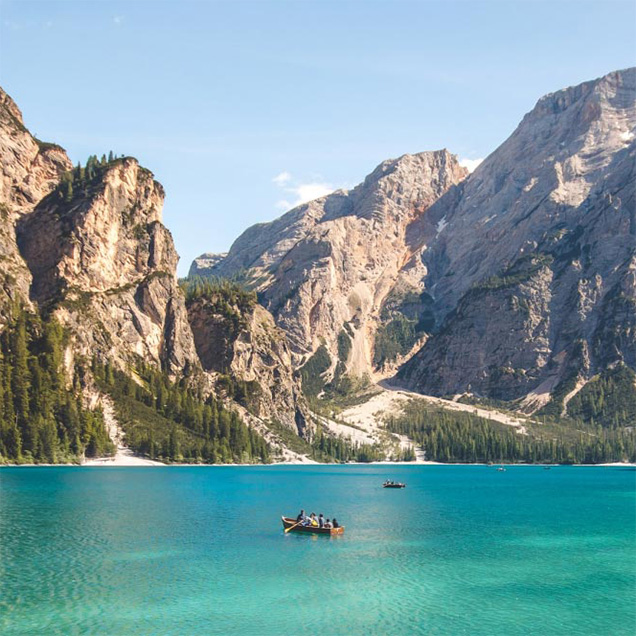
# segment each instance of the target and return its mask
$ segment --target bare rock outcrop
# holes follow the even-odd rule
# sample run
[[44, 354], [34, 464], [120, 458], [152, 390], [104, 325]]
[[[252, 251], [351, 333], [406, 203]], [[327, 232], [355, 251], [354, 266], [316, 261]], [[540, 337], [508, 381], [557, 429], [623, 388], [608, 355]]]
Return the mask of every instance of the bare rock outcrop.
[[425, 240], [417, 224], [410, 228], [411, 239], [422, 243], [415, 259], [426, 272], [419, 284], [430, 296], [437, 329], [399, 375], [409, 388], [439, 395], [470, 391], [486, 396], [509, 400], [523, 396], [547, 381], [555, 389], [574, 374], [586, 377], [619, 360], [634, 365], [636, 298], [633, 280], [636, 249], [636, 205], [634, 193], [636, 146], [636, 69], [628, 69], [543, 97], [510, 137], [450, 196], [443, 197], [428, 211], [432, 221], [438, 220], [439, 232], [432, 240]]
[[[426, 210], [445, 192], [464, 178], [467, 173], [449, 152], [442, 150], [402, 156], [398, 159], [385, 161], [358, 186], [350, 191], [339, 191], [296, 208], [273, 222], [252, 227], [237, 239], [227, 256], [211, 272], [216, 275], [230, 277], [245, 272], [249, 283], [258, 291], [261, 302], [275, 316], [277, 323], [287, 334], [297, 367], [323, 344], [329, 354], [333, 374], [338, 361], [345, 366], [347, 372], [359, 376], [373, 371], [373, 344], [383, 305], [389, 293], [394, 287], [398, 274], [412, 254], [406, 240], [407, 227], [416, 219], [425, 217]], [[350, 340], [343, 360], [342, 339]]]
[[28, 303], [31, 275], [18, 250], [15, 238], [15, 224], [18, 218], [31, 211], [39, 201], [56, 187], [62, 174], [71, 168], [71, 163], [63, 149], [56, 145], [41, 142], [33, 137], [25, 127], [20, 110], [10, 97], [0, 88], [0, 325], [4, 322], [8, 306], [16, 299]]
[[43, 200], [18, 223], [18, 241], [21, 252], [33, 276], [31, 296], [40, 306], [53, 308], [62, 322], [70, 327], [76, 341], [75, 351], [84, 356], [102, 355], [123, 364], [134, 355], [179, 374], [187, 364], [196, 364], [197, 360], [182, 293], [178, 287], [175, 273], [178, 259], [170, 233], [160, 222], [164, 193], [150, 172], [140, 166], [136, 160], [128, 158], [113, 161], [96, 169], [97, 174], [69, 197], [64, 197], [58, 188]]
[[193, 260], [188, 275], [189, 277], [202, 276], [208, 276], [212, 275], [214, 270], [228, 254], [226, 253], [204, 253]]
[[293, 371], [291, 354], [284, 331], [276, 326], [273, 316], [265, 309], [256, 303], [255, 297], [239, 293], [239, 297], [220, 289], [207, 295], [189, 299], [187, 304], [188, 314], [197, 350], [203, 369], [216, 375], [219, 385], [229, 392], [252, 413], [263, 420], [279, 422], [303, 437], [309, 427], [308, 412], [299, 382]]

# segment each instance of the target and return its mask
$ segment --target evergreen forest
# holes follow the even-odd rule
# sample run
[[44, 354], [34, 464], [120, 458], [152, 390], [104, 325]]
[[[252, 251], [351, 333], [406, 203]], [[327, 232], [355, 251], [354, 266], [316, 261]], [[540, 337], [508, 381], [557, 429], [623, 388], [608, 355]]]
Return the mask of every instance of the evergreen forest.
[[513, 463], [539, 463], [592, 464], [625, 461], [636, 462], [636, 430], [632, 427], [613, 427], [593, 426], [580, 423], [576, 426], [557, 425], [553, 423], [527, 425], [525, 434], [519, 433], [516, 428], [485, 419], [468, 412], [454, 412], [434, 407], [423, 401], [417, 400], [407, 406], [400, 416], [388, 418], [387, 430], [406, 435], [424, 450], [426, 459], [430, 461], [468, 463], [508, 462]]
[[105, 429], [101, 410], [92, 411], [84, 408], [81, 394], [85, 371], [79, 364], [72, 372], [72, 379], [64, 367], [63, 353], [66, 337], [64, 329], [54, 318], [43, 320], [16, 304], [11, 311], [11, 318], [0, 334], [0, 463], [44, 463], [77, 462], [84, 457], [102, 456], [114, 453], [114, 448]]
[[126, 435], [126, 443], [133, 451], [149, 458], [167, 462], [202, 463], [266, 463], [270, 461], [270, 449], [264, 439], [244, 423], [236, 412], [225, 408], [222, 403], [210, 396], [205, 399], [188, 372], [180, 381], [173, 381], [164, 373], [142, 362], [125, 373], [116, 369], [109, 363], [95, 360], [92, 365], [93, 375], [99, 387], [112, 398], [118, 420]]

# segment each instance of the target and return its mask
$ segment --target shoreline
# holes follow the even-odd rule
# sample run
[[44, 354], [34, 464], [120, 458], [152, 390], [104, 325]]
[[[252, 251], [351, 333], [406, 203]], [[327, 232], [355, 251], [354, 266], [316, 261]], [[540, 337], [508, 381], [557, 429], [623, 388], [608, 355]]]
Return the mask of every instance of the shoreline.
[[167, 468], [181, 467], [217, 468], [258, 467], [303, 466], [336, 466], [340, 467], [353, 466], [453, 466], [478, 466], [495, 468], [500, 466], [507, 467], [547, 467], [551, 468], [574, 467], [631, 467], [636, 468], [636, 463], [626, 462], [616, 462], [593, 464], [522, 463], [512, 463], [499, 462], [491, 464], [483, 463], [451, 463], [427, 461], [409, 462], [396, 462], [386, 461], [334, 463], [292, 461], [261, 463], [208, 464], [202, 463], [164, 463], [148, 459], [134, 457], [138, 462], [118, 462], [114, 459], [102, 458], [91, 460], [81, 463], [30, 463], [18, 464], [12, 463], [0, 464], [0, 469], [7, 468], [69, 467], [86, 468], [132, 468], [163, 467]]

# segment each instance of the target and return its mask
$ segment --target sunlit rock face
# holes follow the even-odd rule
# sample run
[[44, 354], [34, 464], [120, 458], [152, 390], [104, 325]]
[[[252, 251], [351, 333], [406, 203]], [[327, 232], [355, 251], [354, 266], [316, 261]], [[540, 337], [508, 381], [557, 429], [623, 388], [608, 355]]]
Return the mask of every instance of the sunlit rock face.
[[46, 312], [52, 311], [69, 329], [72, 341], [68, 350], [69, 355], [90, 358], [95, 355], [105, 356], [123, 366], [130, 360], [142, 358], [178, 374], [187, 364], [198, 364], [182, 295], [176, 283], [177, 256], [170, 234], [161, 222], [164, 189], [133, 159], [121, 159], [101, 164], [91, 179], [82, 179], [72, 192], [62, 190], [63, 181], [74, 168], [62, 147], [36, 140], [24, 125], [21, 113], [9, 96], [0, 89], [0, 285], [0, 326], [9, 317], [12, 303], [17, 301]]
[[227, 253], [205, 253], [194, 259], [192, 263], [188, 275], [189, 277], [202, 276], [208, 276], [212, 275], [213, 271], [227, 255]]
[[636, 112], [636, 70], [628, 69], [545, 96], [523, 120], [515, 132], [470, 175], [445, 151], [422, 153], [384, 162], [355, 189], [335, 193], [300, 206], [275, 221], [250, 228], [239, 237], [226, 256], [206, 271], [214, 276], [239, 277], [258, 290], [260, 300], [289, 338], [294, 366], [300, 367], [324, 344], [331, 362], [325, 378], [344, 373], [394, 378], [413, 390], [443, 395], [465, 392], [506, 400], [542, 395], [536, 406], [566, 381], [583, 380], [620, 360], [634, 367], [636, 357], [634, 296], [635, 240], [634, 164]]
[[11, 303], [16, 300], [28, 303], [31, 275], [18, 250], [15, 237], [15, 224], [20, 217], [30, 212], [39, 201], [56, 187], [62, 174], [71, 168], [71, 163], [63, 149], [51, 144], [45, 144], [35, 139], [25, 127], [20, 110], [10, 97], [0, 88], [0, 326], [4, 323]]
[[[635, 182], [636, 69], [630, 69], [545, 96], [523, 120], [515, 132], [466, 179], [455, 194], [441, 198], [429, 211], [431, 218], [439, 220], [440, 232], [433, 241], [425, 242], [414, 260], [427, 271], [420, 284], [431, 295], [436, 321], [435, 333], [399, 374], [408, 387], [424, 392], [450, 394], [467, 391], [503, 399], [515, 399], [543, 386], [548, 392], [575, 374], [585, 378], [618, 361], [636, 365], [635, 257], [636, 251]], [[415, 242], [423, 236], [417, 223], [409, 229]]]
[[160, 221], [164, 192], [151, 173], [140, 166], [136, 160], [128, 158], [114, 161], [106, 165], [99, 176], [69, 200], [63, 198], [57, 191], [46, 197], [18, 223], [18, 241], [21, 252], [32, 274], [31, 297], [41, 306], [53, 305], [60, 320], [70, 327], [76, 339], [77, 352], [83, 355], [100, 354], [124, 364], [133, 355], [162, 366], [174, 373], [181, 371], [187, 363], [196, 363], [197, 359], [183, 298], [176, 281], [177, 254], [170, 234]]
[[[412, 255], [412, 248], [407, 242], [407, 227], [417, 219], [421, 219], [426, 232], [434, 233], [425, 220], [428, 208], [445, 192], [466, 177], [467, 171], [460, 166], [455, 156], [443, 150], [409, 155], [383, 162], [359, 186], [349, 191], [339, 191], [293, 209], [278, 220], [250, 228], [233, 244], [227, 256], [211, 270], [214, 275], [230, 277], [241, 275], [258, 290], [261, 302], [275, 317], [278, 325], [287, 333], [296, 366], [301, 365], [321, 344], [326, 347], [332, 361], [332, 373], [339, 361], [352, 374], [374, 373], [373, 345], [384, 302], [395, 285], [400, 270]], [[344, 356], [342, 339], [349, 340]]]

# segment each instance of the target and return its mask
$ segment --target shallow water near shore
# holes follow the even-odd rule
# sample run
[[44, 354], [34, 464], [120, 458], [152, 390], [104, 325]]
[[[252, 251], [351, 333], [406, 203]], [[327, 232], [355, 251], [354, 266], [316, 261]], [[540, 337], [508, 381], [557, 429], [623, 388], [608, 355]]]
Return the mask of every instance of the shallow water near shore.
[[[111, 468], [50, 467], [0, 469], [0, 633], [5, 636], [47, 634], [152, 635], [323, 633], [339, 634], [522, 635], [632, 635], [636, 628], [636, 471], [624, 468], [510, 467], [504, 473], [487, 466], [330, 466]], [[343, 538], [283, 534], [280, 514], [296, 515], [300, 508], [336, 516], [347, 529]], [[380, 488], [386, 478], [407, 482], [406, 490]]]

